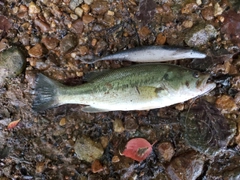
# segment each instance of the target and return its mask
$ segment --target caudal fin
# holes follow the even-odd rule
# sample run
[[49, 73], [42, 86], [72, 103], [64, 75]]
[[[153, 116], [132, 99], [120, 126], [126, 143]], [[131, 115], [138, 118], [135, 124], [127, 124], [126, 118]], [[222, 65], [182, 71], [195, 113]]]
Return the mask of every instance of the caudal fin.
[[42, 111], [52, 107], [54, 107], [58, 105], [57, 95], [58, 85], [59, 83], [52, 80], [42, 74], [38, 74], [37, 76], [35, 89], [34, 94], [35, 94], [35, 98], [33, 102], [33, 107], [32, 105], [33, 110], [38, 111]]

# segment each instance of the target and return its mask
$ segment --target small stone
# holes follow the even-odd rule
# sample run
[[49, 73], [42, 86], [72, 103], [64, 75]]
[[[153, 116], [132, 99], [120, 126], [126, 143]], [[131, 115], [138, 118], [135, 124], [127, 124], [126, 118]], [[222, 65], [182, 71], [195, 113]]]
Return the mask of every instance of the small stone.
[[156, 41], [157, 46], [158, 45], [162, 45], [165, 44], [166, 40], [166, 36], [161, 33], [160, 32], [157, 36]]
[[74, 147], [75, 152], [77, 156], [80, 160], [84, 160], [88, 162], [92, 162], [97, 159], [98, 159], [102, 156], [104, 151], [102, 145], [100, 143], [92, 141], [90, 138], [83, 136], [76, 140]]
[[123, 126], [122, 120], [120, 119], [115, 119], [113, 123], [113, 126], [114, 132], [121, 133], [125, 130]]
[[224, 95], [220, 97], [216, 100], [216, 104], [217, 108], [224, 110], [229, 112], [230, 111], [236, 110], [237, 108], [236, 104], [235, 104], [234, 100], [231, 96], [225, 95]]
[[183, 27], [187, 28], [191, 28], [193, 25], [193, 21], [189, 20], [185, 20], [183, 23]]
[[61, 118], [60, 122], [59, 123], [60, 126], [62, 126], [66, 125], [66, 118]]
[[22, 51], [16, 47], [14, 46], [0, 53], [0, 86], [2, 86], [6, 78], [10, 78], [14, 77], [22, 72], [25, 67], [26, 63], [26, 60], [24, 55]]
[[86, 24], [88, 24], [94, 21], [94, 17], [93, 17], [90, 15], [84, 15], [83, 18], [83, 22]]
[[60, 42], [60, 50], [62, 54], [64, 54], [72, 50], [77, 46], [78, 42], [78, 37], [77, 39], [76, 35], [72, 34], [69, 34], [65, 36]]
[[215, 26], [210, 25], [206, 25], [206, 26], [202, 24], [198, 24], [200, 25], [195, 26], [189, 31], [185, 37], [185, 41], [188, 46], [193, 47], [198, 47], [204, 45], [210, 40], [216, 37], [217, 35], [217, 30], [213, 27]]
[[235, 95], [234, 100], [235, 102], [238, 107], [240, 106], [240, 92], [239, 92]]
[[99, 160], [94, 160], [91, 166], [92, 171], [93, 173], [97, 173], [103, 171], [104, 169], [102, 165]]
[[87, 52], [89, 51], [87, 47], [85, 46], [80, 46], [79, 49], [80, 55], [83, 56], [89, 53]]
[[222, 14], [224, 10], [224, 9], [220, 7], [219, 3], [216, 3], [214, 6], [214, 15], [215, 17]]
[[88, 14], [90, 10], [90, 9], [89, 5], [85, 4], [84, 3], [81, 7], [86, 15], [87, 14]]
[[49, 65], [44, 62], [43, 61], [41, 58], [27, 58], [27, 60], [30, 64], [31, 66], [39, 70], [43, 70], [41, 71], [48, 69], [49, 67]]
[[75, 13], [80, 17], [82, 17], [83, 13], [83, 9], [79, 7], [78, 6], [75, 10]]
[[43, 50], [44, 52], [42, 45], [38, 43], [39, 44], [37, 44], [30, 49], [29, 48], [28, 52], [31, 57], [34, 57], [39, 58], [43, 56]]
[[36, 165], [36, 173], [42, 173], [44, 171], [45, 167], [45, 163], [43, 162], [37, 162]]
[[92, 13], [95, 14], [102, 15], [107, 12], [109, 8], [108, 7], [108, 2], [101, 0], [97, 0], [99, 1], [94, 1], [91, 5]]
[[188, 14], [192, 13], [196, 8], [197, 10], [197, 6], [198, 7], [196, 3], [191, 3], [187, 4], [181, 9], [181, 13], [184, 14]]
[[120, 161], [119, 157], [116, 155], [115, 154], [112, 158], [112, 162], [115, 163]]
[[42, 38], [41, 42], [44, 44], [47, 49], [51, 50], [57, 47], [59, 43], [59, 40], [55, 38], [51, 37], [45, 37], [43, 38]]
[[71, 0], [69, 4], [69, 7], [73, 10], [75, 10], [76, 7], [83, 3], [83, 0]]
[[202, 4], [202, 0], [196, 0], [196, 4], [199, 6]]
[[78, 19], [78, 16], [75, 14], [70, 14], [71, 19], [76, 20]]
[[4, 50], [9, 47], [8, 40], [6, 39], [2, 39], [0, 42], [0, 52]]
[[175, 108], [180, 111], [183, 111], [184, 109], [184, 104], [178, 103], [180, 104], [175, 105]]
[[213, 19], [214, 18], [213, 7], [209, 7], [211, 6], [204, 8], [201, 13], [201, 15], [202, 15], [204, 19], [209, 21]]
[[165, 142], [158, 145], [158, 150], [161, 156], [161, 158], [162, 156], [164, 160], [169, 162], [172, 158], [175, 152], [173, 147], [171, 143], [167, 142]]
[[83, 32], [84, 25], [82, 20], [80, 19], [77, 20], [72, 23], [72, 28], [75, 33], [80, 34]]
[[89, 5], [92, 4], [93, 0], [84, 0], [84, 3]]
[[36, 5], [32, 0], [29, 4], [29, 14], [36, 14], [41, 12], [41, 9], [37, 6]]
[[107, 15], [114, 16], [114, 12], [109, 10], [107, 11]]
[[147, 37], [151, 32], [148, 27], [144, 26], [138, 31], [139, 36], [140, 36], [143, 40], [147, 38]]
[[201, 174], [203, 170], [204, 162], [204, 157], [194, 152], [190, 152], [192, 153], [185, 154], [172, 160], [169, 165], [166, 169], [166, 171], [170, 179], [197, 179]]
[[34, 20], [34, 24], [41, 29], [42, 32], [46, 32], [50, 31], [50, 25], [48, 23], [44, 22], [41, 20], [37, 18]]
[[94, 46], [97, 44], [97, 39], [93, 38], [95, 39], [92, 39], [91, 45]]
[[137, 127], [138, 129], [138, 123], [137, 125], [136, 120], [131, 117], [127, 116], [126, 118], [125, 116], [125, 119], [124, 123], [125, 121], [125, 126], [124, 126], [126, 130], [136, 131]]
[[102, 136], [101, 139], [101, 143], [103, 148], [106, 148], [108, 146], [109, 142], [109, 138], [106, 136]]

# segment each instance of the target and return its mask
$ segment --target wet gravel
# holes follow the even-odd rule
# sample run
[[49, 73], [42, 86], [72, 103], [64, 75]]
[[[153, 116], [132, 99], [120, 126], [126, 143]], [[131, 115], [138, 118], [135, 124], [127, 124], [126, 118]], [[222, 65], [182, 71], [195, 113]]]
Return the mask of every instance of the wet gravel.
[[[187, 0], [128, 0], [117, 1], [113, 0], [35, 0], [16, 0], [6, 1], [0, 0], [0, 180], [13, 179], [119, 179], [239, 179], [240, 147], [240, 114], [239, 110], [240, 100], [240, 38], [240, 4], [238, 0]], [[184, 60], [169, 62], [199, 70], [210, 72], [212, 76], [211, 80], [217, 82], [217, 87], [207, 95], [194, 100], [164, 108], [147, 111], [114, 112], [90, 114], [81, 111], [81, 105], [66, 105], [51, 109], [41, 113], [37, 113], [32, 110], [32, 103], [34, 95], [35, 76], [39, 72], [68, 85], [82, 84], [86, 73], [98, 70], [120, 68], [134, 63], [123, 61], [103, 61], [92, 64], [83, 64], [78, 58], [87, 55], [101, 56], [144, 45], [162, 45], [177, 46], [193, 48], [207, 54], [208, 58], [197, 60]], [[153, 150], [149, 157], [140, 163], [121, 155], [127, 142], [133, 138], [143, 138], [153, 144]], [[15, 128], [8, 128], [9, 122], [20, 120]]]

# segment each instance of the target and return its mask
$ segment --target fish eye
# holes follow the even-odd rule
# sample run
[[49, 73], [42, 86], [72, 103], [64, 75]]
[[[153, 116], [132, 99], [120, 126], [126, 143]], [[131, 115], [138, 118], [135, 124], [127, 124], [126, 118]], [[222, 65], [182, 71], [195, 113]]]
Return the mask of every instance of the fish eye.
[[196, 71], [193, 72], [193, 77], [198, 78], [200, 76], [200, 72]]

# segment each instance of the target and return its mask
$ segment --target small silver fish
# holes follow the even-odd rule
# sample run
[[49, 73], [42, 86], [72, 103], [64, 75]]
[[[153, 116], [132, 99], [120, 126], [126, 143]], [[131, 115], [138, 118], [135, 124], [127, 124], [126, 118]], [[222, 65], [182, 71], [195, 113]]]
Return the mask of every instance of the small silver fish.
[[89, 113], [115, 111], [146, 110], [168, 106], [185, 101], [203, 94], [211, 90], [216, 86], [215, 83], [207, 83], [210, 74], [204, 74], [197, 71], [174, 65], [156, 63], [158, 64], [140, 64], [108, 71], [103, 73], [97, 77], [93, 78], [87, 83], [77, 86], [70, 87], [59, 83], [41, 74], [39, 74], [36, 81], [35, 94], [36, 96], [33, 105], [33, 110], [40, 111], [53, 107], [65, 104], [80, 104], [89, 105], [82, 108], [82, 110]]
[[141, 46], [143, 47], [138, 47], [122, 51], [103, 57], [98, 57], [89, 55], [76, 58], [86, 63], [90, 64], [98, 61], [109, 60], [125, 60], [135, 62], [162, 62], [166, 61], [182, 59], [191, 58], [205, 58], [206, 56], [205, 54], [191, 49], [175, 47], [165, 46]]

